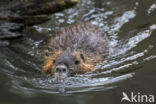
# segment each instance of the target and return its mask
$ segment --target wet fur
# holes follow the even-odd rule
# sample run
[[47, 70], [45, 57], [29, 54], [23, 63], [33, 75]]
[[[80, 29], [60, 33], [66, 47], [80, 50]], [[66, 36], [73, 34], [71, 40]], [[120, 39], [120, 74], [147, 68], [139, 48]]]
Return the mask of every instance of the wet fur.
[[45, 53], [46, 53], [44, 61], [44, 65], [43, 68], [45, 73], [53, 73], [53, 70], [50, 70], [55, 66], [55, 62], [58, 57], [61, 59], [62, 58], [67, 57], [71, 57], [71, 59], [74, 55], [74, 61], [78, 60], [80, 63], [79, 65], [75, 65], [69, 66], [72, 71], [72, 73], [83, 73], [92, 71], [96, 70], [94, 68], [95, 65], [104, 60], [105, 57], [109, 55], [109, 43], [107, 38], [103, 32], [102, 32], [90, 23], [88, 22], [86, 23], [81, 23], [73, 25], [68, 26], [64, 28], [59, 32], [53, 37], [50, 40], [47, 48]]

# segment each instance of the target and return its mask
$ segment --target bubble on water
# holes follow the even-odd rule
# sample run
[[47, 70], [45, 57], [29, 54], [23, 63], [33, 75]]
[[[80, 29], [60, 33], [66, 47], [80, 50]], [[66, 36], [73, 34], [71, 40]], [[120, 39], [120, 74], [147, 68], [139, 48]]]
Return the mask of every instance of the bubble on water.
[[150, 26], [150, 30], [155, 30], [156, 28], [156, 24], [154, 24]]
[[38, 26], [34, 25], [36, 26], [33, 26], [37, 31], [41, 33], [41, 32], [46, 31], [47, 32], [52, 31], [52, 28], [45, 28]]
[[62, 23], [66, 20], [62, 19], [59, 19], [58, 22], [60, 23]]
[[156, 1], [155, 3], [151, 5], [147, 12], [149, 16], [151, 13], [152, 15], [152, 12], [156, 10]]
[[63, 17], [64, 17], [64, 14], [62, 13], [55, 13], [56, 18]]
[[138, 6], [139, 4], [139, 2], [136, 2], [135, 5]]

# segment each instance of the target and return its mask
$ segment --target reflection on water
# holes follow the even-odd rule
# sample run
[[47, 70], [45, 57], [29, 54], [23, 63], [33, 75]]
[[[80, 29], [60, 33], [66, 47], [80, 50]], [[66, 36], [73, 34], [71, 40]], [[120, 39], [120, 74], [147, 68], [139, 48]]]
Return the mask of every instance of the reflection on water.
[[[121, 85], [118, 83], [135, 76], [135, 71], [140, 69], [143, 64], [152, 60], [156, 58], [156, 45], [154, 33], [156, 29], [156, 2], [154, 1], [143, 0], [138, 2], [134, 1], [128, 1], [124, 2], [124, 0], [111, 1], [93, 0], [81, 0], [76, 7], [51, 15], [51, 20], [41, 25], [34, 26], [37, 32], [31, 29], [26, 29], [27, 36], [21, 39], [11, 42], [13, 43], [9, 48], [1, 47], [0, 52], [0, 75], [6, 75], [10, 78], [9, 82], [12, 87], [8, 90], [14, 93], [19, 93], [25, 96], [32, 96], [38, 93], [42, 92], [56, 94], [61, 92], [65, 93], [70, 94], [81, 92], [85, 92], [98, 91], [112, 89]], [[109, 57], [103, 62], [96, 66], [97, 71], [93, 73], [89, 73], [82, 75], [77, 75], [74, 77], [70, 77], [66, 79], [63, 83], [59, 84], [54, 84], [53, 79], [46, 76], [42, 73], [41, 68], [42, 63], [43, 59], [43, 51], [47, 40], [51, 37], [54, 32], [59, 31], [60, 28], [81, 21], [91, 21], [95, 25], [99, 27], [104, 33], [108, 35], [110, 42], [111, 47], [110, 48], [111, 52]]]

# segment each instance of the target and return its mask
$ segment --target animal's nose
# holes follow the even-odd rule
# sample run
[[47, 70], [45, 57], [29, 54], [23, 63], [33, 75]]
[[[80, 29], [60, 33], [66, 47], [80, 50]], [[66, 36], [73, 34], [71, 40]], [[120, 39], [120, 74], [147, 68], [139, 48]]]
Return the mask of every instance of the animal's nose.
[[66, 73], [67, 71], [67, 69], [65, 68], [56, 68], [55, 72], [62, 73]]
[[64, 65], [59, 65], [55, 68], [55, 72], [60, 73], [67, 73], [68, 72], [68, 68]]

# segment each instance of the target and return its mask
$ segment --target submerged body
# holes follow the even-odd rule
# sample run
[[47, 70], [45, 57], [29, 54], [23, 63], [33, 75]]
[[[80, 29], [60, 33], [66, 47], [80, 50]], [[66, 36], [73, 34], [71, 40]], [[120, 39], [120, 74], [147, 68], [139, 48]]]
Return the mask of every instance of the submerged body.
[[82, 23], [68, 26], [64, 28], [53, 37], [50, 40], [47, 48], [46, 53], [44, 60], [44, 64], [43, 68], [45, 73], [53, 75], [55, 78], [59, 79], [63, 79], [69, 76], [76, 74], [82, 74], [88, 72], [94, 71], [95, 69], [94, 67], [99, 63], [105, 59], [105, 57], [109, 55], [109, 43], [107, 38], [105, 34], [90, 23], [88, 22], [86, 23]]

